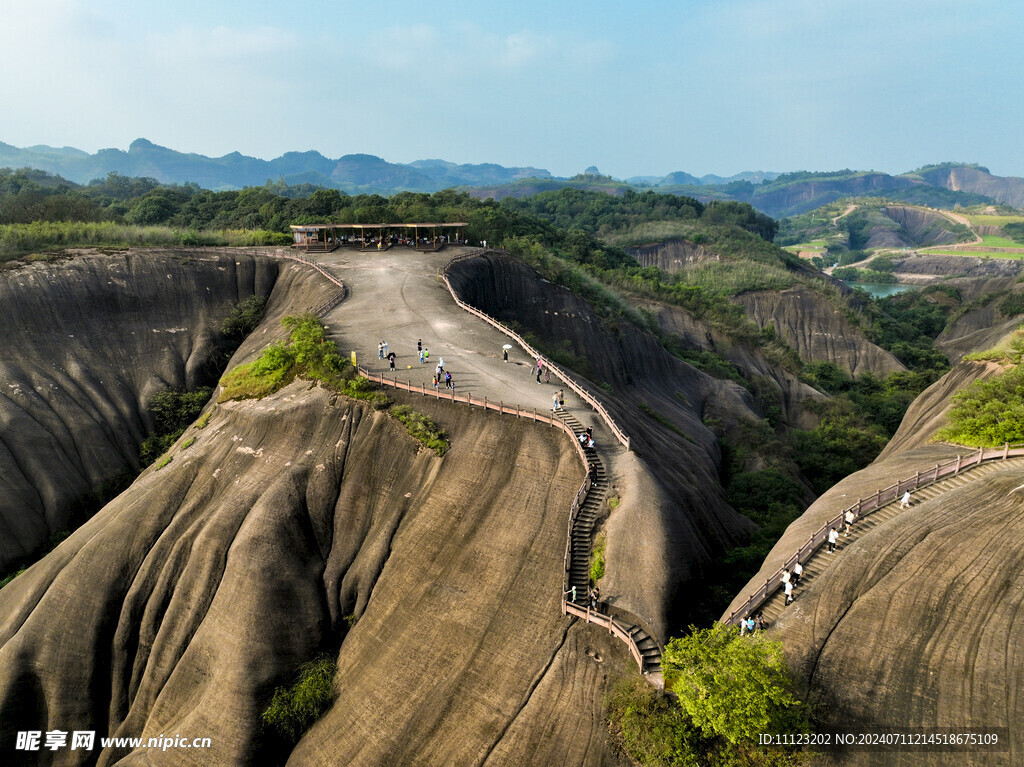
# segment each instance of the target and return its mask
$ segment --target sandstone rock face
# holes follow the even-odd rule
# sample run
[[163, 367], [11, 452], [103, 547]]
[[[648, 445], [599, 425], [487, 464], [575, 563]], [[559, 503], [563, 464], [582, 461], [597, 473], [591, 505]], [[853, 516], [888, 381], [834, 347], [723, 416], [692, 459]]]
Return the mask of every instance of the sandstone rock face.
[[1004, 368], [1000, 365], [990, 362], [961, 362], [918, 396], [908, 409], [897, 431], [880, 455], [879, 459], [929, 444], [937, 431], [947, 424], [947, 415], [952, 405], [952, 397], [975, 380], [984, 380], [998, 375]]
[[749, 317], [761, 327], [772, 327], [785, 342], [796, 350], [802, 360], [833, 363], [853, 375], [871, 372], [882, 377], [906, 369], [893, 355], [867, 340], [862, 331], [853, 325], [839, 309], [804, 286], [798, 285], [783, 291], [757, 291], [737, 296], [735, 301], [744, 307]]
[[[388, 416], [298, 382], [265, 400], [218, 405], [205, 429], [190, 428], [195, 444], [172, 448], [170, 465], [146, 470], [134, 485], [0, 594], [0, 720], [5, 744], [18, 729], [87, 729], [143, 737], [169, 733], [213, 738], [213, 749], [159, 753], [107, 749], [97, 764], [259, 764], [258, 716], [275, 684], [284, 684], [295, 667], [321, 649], [338, 655], [337, 702], [294, 751], [293, 764], [366, 764], [617, 764], [607, 748], [596, 704], [611, 671], [623, 672], [628, 655], [588, 627], [567, 625], [558, 608], [568, 505], [584, 473], [567, 438], [558, 431], [519, 421], [467, 410], [454, 419], [449, 408], [415, 399], [415, 407], [433, 412], [450, 430], [454, 445], [444, 460], [421, 448]], [[347, 615], [357, 619], [338, 653]], [[538, 739], [537, 723], [562, 737]], [[581, 710], [577, 694], [592, 702]]]
[[219, 327], [236, 303], [249, 296], [270, 294], [278, 275], [277, 263], [243, 254], [191, 256], [133, 254], [117, 256], [82, 256], [67, 261], [12, 266], [0, 272], [0, 364], [0, 472], [6, 487], [0, 498], [0, 566], [33, 551], [52, 534], [66, 528], [73, 503], [95, 492], [120, 473], [138, 471], [138, 448], [150, 427], [146, 409], [151, 396], [165, 387], [190, 387], [209, 382], [224, 359]]
[[[712, 378], [670, 355], [653, 336], [624, 321], [607, 321], [594, 314], [587, 304], [565, 289], [540, 280], [532, 269], [513, 259], [495, 256], [459, 262], [451, 275], [453, 286], [463, 299], [501, 321], [523, 327], [556, 348], [561, 347], [589, 362], [589, 380], [609, 384], [616, 394], [607, 397], [597, 385], [589, 386], [630, 436], [632, 453], [611, 467], [624, 502], [609, 519], [608, 566], [601, 592], [616, 595], [614, 603], [640, 617], [662, 637], [686, 628], [694, 578], [713, 557], [748, 534], [752, 524], [727, 506], [717, 475], [721, 458], [715, 435], [702, 423], [704, 417], [727, 412], [734, 418], [756, 419], [748, 393], [735, 383]], [[640, 403], [673, 423], [677, 430], [669, 430], [640, 408]]]
[[676, 240], [632, 247], [625, 249], [628, 254], [632, 256], [644, 267], [654, 266], [668, 273], [680, 272], [687, 264], [715, 258], [701, 245], [696, 245], [684, 240]]
[[[928, 499], [917, 494], [911, 507], [846, 544], [841, 537], [839, 552], [827, 556], [830, 563], [779, 617], [769, 635], [782, 641], [819, 721], [820, 731], [893, 728], [913, 730], [1004, 727], [1001, 752], [977, 750], [952, 754], [891, 751], [860, 751], [822, 756], [821, 764], [864, 765], [1019, 765], [1024, 744], [1018, 732], [1024, 706], [1013, 692], [1021, 686], [1023, 559], [1018, 543], [1024, 533], [1021, 510], [1024, 499], [1024, 471], [1019, 463], [1007, 465]], [[768, 577], [819, 528], [856, 500], [973, 449], [928, 442], [943, 424], [953, 394], [972, 381], [997, 374], [999, 367], [991, 363], [961, 363], [917, 398], [889, 446], [874, 463], [831, 488], [788, 528], [755, 576], [725, 614], [739, 606], [747, 594]]]
[[[715, 352], [734, 365], [750, 380], [763, 379], [769, 388], [775, 389], [782, 412], [782, 419], [785, 424], [799, 428], [814, 428], [818, 417], [805, 410], [804, 403], [808, 400], [823, 400], [826, 396], [800, 380], [797, 375], [786, 370], [768, 360], [760, 350], [737, 343], [719, 331], [698, 320], [683, 308], [652, 302], [644, 302], [643, 307], [656, 315], [662, 330], [679, 335], [690, 348]], [[733, 413], [731, 417], [735, 419], [741, 414]]]
[[877, 732], [881, 727], [923, 730], [1003, 729], [999, 753], [981, 748], [952, 754], [853, 753], [835, 763], [862, 765], [1016, 765], [1024, 758], [1018, 723], [1024, 718], [1024, 703], [1016, 692], [1022, 685], [1024, 556], [1018, 543], [1024, 535], [1024, 515], [1020, 515], [1023, 474], [1018, 466], [947, 492], [906, 511], [837, 554], [835, 563], [780, 617], [772, 633], [782, 639], [821, 717], [822, 731], [854, 725]]
[[896, 205], [888, 205], [878, 211], [900, 226], [898, 233], [891, 230], [877, 230], [871, 232], [866, 248], [917, 246], [929, 246], [956, 243], [957, 236], [949, 229], [951, 222], [945, 216], [918, 208]]

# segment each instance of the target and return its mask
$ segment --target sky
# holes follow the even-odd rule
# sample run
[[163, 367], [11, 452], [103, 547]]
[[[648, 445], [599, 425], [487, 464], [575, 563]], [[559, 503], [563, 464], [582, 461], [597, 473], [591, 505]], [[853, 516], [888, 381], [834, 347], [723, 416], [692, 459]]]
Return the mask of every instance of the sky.
[[692, 174], [851, 169], [896, 173], [943, 161], [979, 162], [998, 175], [1024, 176], [1024, 44], [1024, 3], [1014, 0], [663, 0], [631, 3], [596, 0], [439, 1], [185, 0], [163, 3], [116, 0], [0, 0], [4, 37], [0, 52], [0, 141], [19, 147], [39, 145], [126, 149], [136, 137], [179, 151], [217, 157], [233, 151], [269, 160], [289, 151], [315, 150], [331, 158], [366, 152], [396, 163], [425, 159], [538, 167], [566, 177], [591, 166], [619, 178], [684, 171]]

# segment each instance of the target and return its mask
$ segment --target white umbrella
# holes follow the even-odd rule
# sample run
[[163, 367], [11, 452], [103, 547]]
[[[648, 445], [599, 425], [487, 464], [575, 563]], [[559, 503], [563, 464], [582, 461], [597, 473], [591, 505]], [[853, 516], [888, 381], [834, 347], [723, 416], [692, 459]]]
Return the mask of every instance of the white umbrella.
[[501, 347], [504, 349], [512, 349], [513, 347], [514, 346], [510, 344], [506, 344]]

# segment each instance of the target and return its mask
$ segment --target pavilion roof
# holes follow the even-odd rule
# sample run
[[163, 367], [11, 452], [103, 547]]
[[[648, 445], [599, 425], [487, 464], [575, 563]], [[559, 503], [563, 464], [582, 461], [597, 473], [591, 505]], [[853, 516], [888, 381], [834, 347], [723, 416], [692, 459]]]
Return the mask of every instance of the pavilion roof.
[[387, 223], [365, 224], [361, 223], [351, 224], [339, 224], [331, 223], [317, 224], [291, 225], [291, 230], [306, 231], [318, 231], [328, 229], [347, 229], [356, 230], [394, 228], [428, 228], [469, 226], [464, 222], [420, 222], [418, 223]]

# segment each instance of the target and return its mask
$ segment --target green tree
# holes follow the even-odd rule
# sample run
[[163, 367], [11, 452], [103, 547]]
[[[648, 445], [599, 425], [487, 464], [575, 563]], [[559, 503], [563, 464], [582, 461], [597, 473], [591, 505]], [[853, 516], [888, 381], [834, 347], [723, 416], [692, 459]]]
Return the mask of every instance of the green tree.
[[662, 664], [673, 691], [694, 725], [707, 737], [719, 737], [734, 745], [755, 744], [759, 733], [809, 733], [809, 724], [800, 701], [796, 698], [793, 681], [783, 655], [781, 644], [765, 639], [761, 634], [741, 638], [737, 628], [715, 623], [710, 629], [693, 629], [689, 636], [672, 639], [665, 648]]

